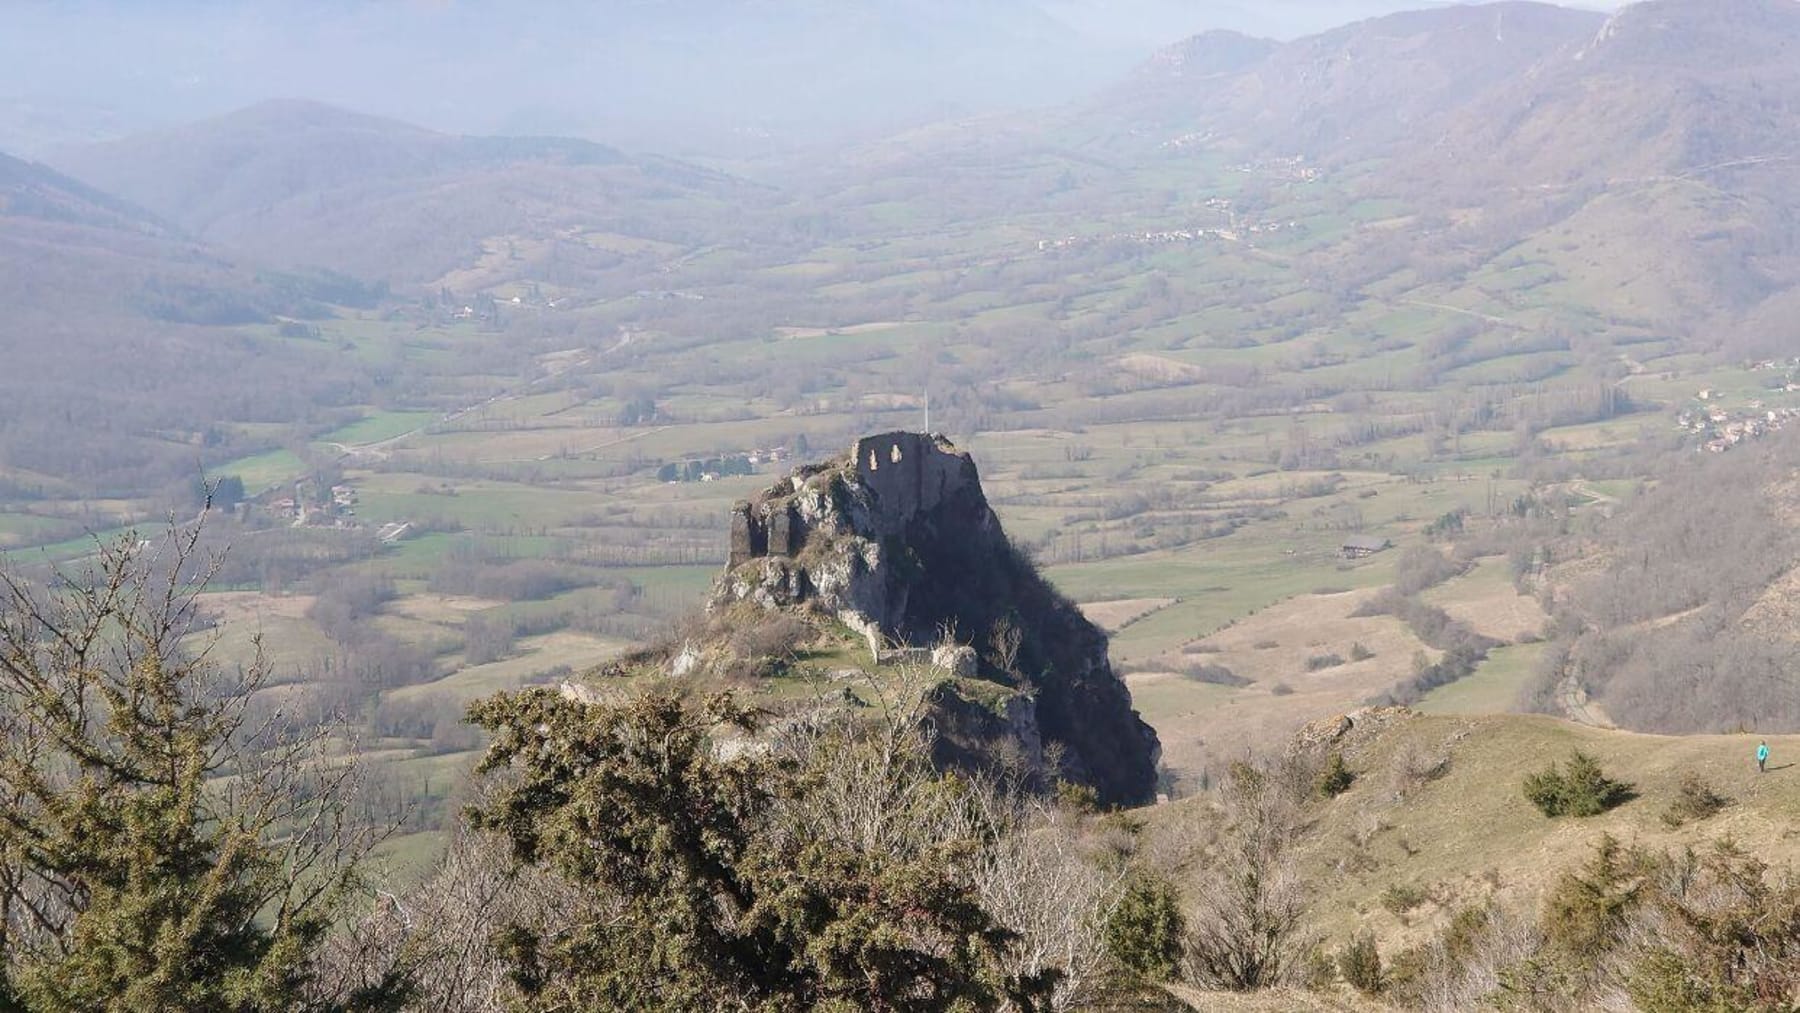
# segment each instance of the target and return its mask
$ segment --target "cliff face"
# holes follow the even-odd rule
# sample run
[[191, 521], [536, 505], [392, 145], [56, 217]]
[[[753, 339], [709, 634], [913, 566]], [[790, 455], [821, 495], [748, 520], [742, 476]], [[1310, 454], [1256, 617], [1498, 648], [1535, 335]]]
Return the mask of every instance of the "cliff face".
[[730, 565], [713, 591], [714, 608], [750, 601], [770, 610], [808, 608], [827, 613], [867, 636], [877, 651], [936, 645], [947, 639], [972, 648], [974, 672], [966, 684], [992, 683], [998, 703], [979, 704], [965, 690], [940, 693], [937, 718], [947, 761], [967, 762], [995, 738], [1007, 739], [1029, 763], [1057, 765], [1044, 773], [1093, 786], [1103, 803], [1136, 804], [1153, 796], [1159, 747], [1155, 734], [1133, 711], [1128, 691], [1109, 666], [1106, 636], [1055, 590], [1013, 548], [985, 499], [974, 460], [942, 438], [914, 433], [889, 433], [860, 440], [847, 457], [799, 469], [754, 500], [734, 508]]

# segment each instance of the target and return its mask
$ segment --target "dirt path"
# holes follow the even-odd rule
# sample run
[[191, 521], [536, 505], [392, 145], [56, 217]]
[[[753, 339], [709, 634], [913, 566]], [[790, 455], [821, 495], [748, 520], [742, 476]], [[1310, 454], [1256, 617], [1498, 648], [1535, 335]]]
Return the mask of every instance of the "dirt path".
[[1615, 725], [1598, 704], [1593, 701], [1573, 674], [1564, 676], [1557, 688], [1558, 705], [1569, 719], [1578, 723], [1601, 729], [1617, 729]]
[[1597, 506], [1602, 506], [1609, 510], [1619, 505], [1619, 500], [1613, 496], [1595, 488], [1584, 478], [1576, 478], [1570, 482], [1569, 488], [1570, 492], [1587, 497]]
[[[607, 448], [631, 442], [666, 431], [674, 427], [666, 425], [645, 430], [640, 430], [624, 436], [574, 451], [576, 456], [594, 453]], [[537, 460], [549, 460], [552, 455], [544, 455]]]
[[1554, 697], [1557, 707], [1568, 720], [1595, 728], [1616, 730], [1616, 726], [1600, 706], [1591, 699], [1575, 674], [1569, 671], [1566, 658], [1554, 691]]
[[1528, 329], [1523, 325], [1504, 318], [1447, 304], [1415, 299], [1398, 300], [1399, 304], [1433, 309], [1478, 319], [1498, 326], [1502, 326], [1517, 330]]

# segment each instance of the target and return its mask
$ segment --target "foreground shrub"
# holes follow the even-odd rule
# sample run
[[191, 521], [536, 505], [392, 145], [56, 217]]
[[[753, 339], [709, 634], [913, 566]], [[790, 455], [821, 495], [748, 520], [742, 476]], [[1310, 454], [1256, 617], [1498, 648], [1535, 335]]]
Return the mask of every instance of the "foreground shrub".
[[1327, 760], [1316, 781], [1316, 786], [1319, 796], [1326, 798], [1334, 798], [1347, 790], [1354, 783], [1354, 776], [1347, 767], [1340, 752], [1332, 752]]
[[1436, 937], [1391, 956], [1383, 972], [1384, 996], [1398, 1008], [1421, 1008], [1432, 1013], [1499, 1008], [1539, 1009], [1522, 1003], [1511, 1007], [1492, 1001], [1505, 989], [1504, 980], [1529, 961], [1542, 945], [1535, 925], [1514, 912], [1489, 903], [1459, 909]]
[[1386, 985], [1380, 955], [1372, 934], [1365, 932], [1354, 934], [1337, 956], [1337, 967], [1344, 980], [1362, 993], [1373, 995], [1381, 992]]
[[291, 733], [255, 716], [254, 700], [270, 683], [272, 668], [261, 659], [232, 669], [182, 651], [184, 636], [194, 630], [208, 572], [197, 524], [140, 545], [133, 534], [103, 545], [89, 568], [38, 588], [0, 570], [0, 922], [0, 1010], [132, 1013], [136, 1011], [215, 1010], [242, 1013], [381, 1011], [395, 1009], [411, 992], [401, 967], [373, 968], [356, 991], [317, 969], [317, 957], [356, 893], [366, 855], [385, 835], [352, 816], [360, 774], [328, 749], [339, 728], [326, 724]]
[[1546, 770], [1527, 776], [1524, 785], [1524, 795], [1545, 815], [1553, 818], [1560, 816], [1586, 817], [1601, 814], [1634, 797], [1632, 785], [1605, 777], [1597, 759], [1576, 749], [1572, 754], [1565, 770], [1552, 763]]
[[1390, 790], [1397, 797], [1407, 796], [1421, 787], [1446, 775], [1450, 768], [1451, 756], [1441, 748], [1433, 748], [1415, 741], [1408, 741], [1397, 751], [1389, 771]]
[[1691, 821], [1701, 820], [1714, 815], [1730, 803], [1730, 799], [1716, 791], [1708, 782], [1692, 771], [1683, 776], [1678, 789], [1677, 796], [1662, 813], [1661, 818], [1665, 825], [1674, 828]]
[[1381, 896], [1381, 903], [1384, 908], [1397, 916], [1401, 916], [1424, 904], [1429, 898], [1428, 892], [1419, 887], [1405, 884], [1394, 884], [1385, 889]]
[[1625, 848], [1609, 834], [1602, 837], [1589, 861], [1577, 871], [1564, 874], [1546, 897], [1542, 925], [1545, 937], [1552, 947], [1581, 967], [1591, 967], [1620, 937], [1627, 916], [1640, 898], [1651, 859], [1644, 852]]
[[814, 635], [813, 628], [794, 616], [777, 616], [766, 621], [741, 626], [730, 638], [730, 650], [749, 676], [768, 677], [782, 674], [792, 665], [802, 648]]
[[1800, 989], [1800, 885], [1789, 871], [1774, 869], [1727, 840], [1701, 853], [1689, 848], [1669, 854], [1626, 846], [1604, 834], [1591, 856], [1551, 884], [1534, 925], [1521, 912], [1491, 904], [1459, 912], [1436, 939], [1394, 955], [1384, 970], [1384, 997], [1402, 1007], [1445, 1012], [1478, 1009], [1551, 1011], [1629, 1009], [1674, 1013], [1790, 1013]]
[[936, 773], [910, 719], [871, 729], [824, 729], [802, 752], [726, 753], [716, 747], [715, 728], [756, 729], [756, 716], [725, 695], [701, 701], [655, 692], [621, 704], [586, 704], [539, 687], [474, 703], [470, 718], [494, 736], [478, 771], [498, 775], [470, 818], [473, 827], [504, 839], [515, 862], [554, 877], [587, 898], [587, 911], [548, 932], [529, 922], [501, 928], [501, 957], [520, 1010], [616, 1009], [678, 1011], [710, 1009], [1042, 1009], [1064, 968], [1017, 959], [1019, 937], [980, 901], [980, 856], [1011, 836], [1008, 814], [961, 779]]
[[1175, 888], [1165, 879], [1144, 874], [1133, 880], [1106, 922], [1103, 934], [1108, 955], [1119, 968], [1131, 975], [1150, 981], [1167, 981], [1176, 977], [1185, 925]]
[[1726, 841], [1701, 857], [1690, 851], [1662, 859], [1629, 939], [1638, 940], [1624, 976], [1627, 992], [1640, 1009], [1688, 1013], [1709, 1013], [1716, 1010], [1792, 1011], [1794, 995], [1800, 994], [1800, 887], [1789, 874], [1774, 874], [1768, 866]]
[[1100, 808], [1096, 789], [1089, 785], [1059, 779], [1055, 786], [1055, 799], [1059, 807], [1072, 813], [1087, 814], [1098, 812]]

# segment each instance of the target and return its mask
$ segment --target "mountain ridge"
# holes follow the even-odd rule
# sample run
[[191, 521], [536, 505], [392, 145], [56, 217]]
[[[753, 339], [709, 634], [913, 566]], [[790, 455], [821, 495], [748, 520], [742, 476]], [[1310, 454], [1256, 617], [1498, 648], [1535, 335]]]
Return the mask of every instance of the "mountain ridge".
[[748, 195], [756, 188], [720, 173], [662, 157], [629, 155], [615, 148], [574, 138], [459, 136], [307, 100], [275, 100], [176, 128], [57, 152], [50, 164], [76, 178], [140, 204], [212, 243], [279, 266], [326, 265], [364, 277], [427, 283], [481, 258], [485, 243], [572, 227], [639, 229], [647, 238], [680, 241], [681, 224], [643, 220], [630, 205], [674, 197]]

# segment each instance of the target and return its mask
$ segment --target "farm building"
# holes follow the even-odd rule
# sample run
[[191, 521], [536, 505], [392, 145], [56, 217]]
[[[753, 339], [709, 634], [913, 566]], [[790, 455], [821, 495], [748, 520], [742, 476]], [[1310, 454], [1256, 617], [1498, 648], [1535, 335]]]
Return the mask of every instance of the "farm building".
[[1354, 559], [1367, 557], [1388, 549], [1391, 545], [1390, 540], [1384, 537], [1372, 535], [1355, 535], [1344, 540], [1340, 552], [1345, 558]]

